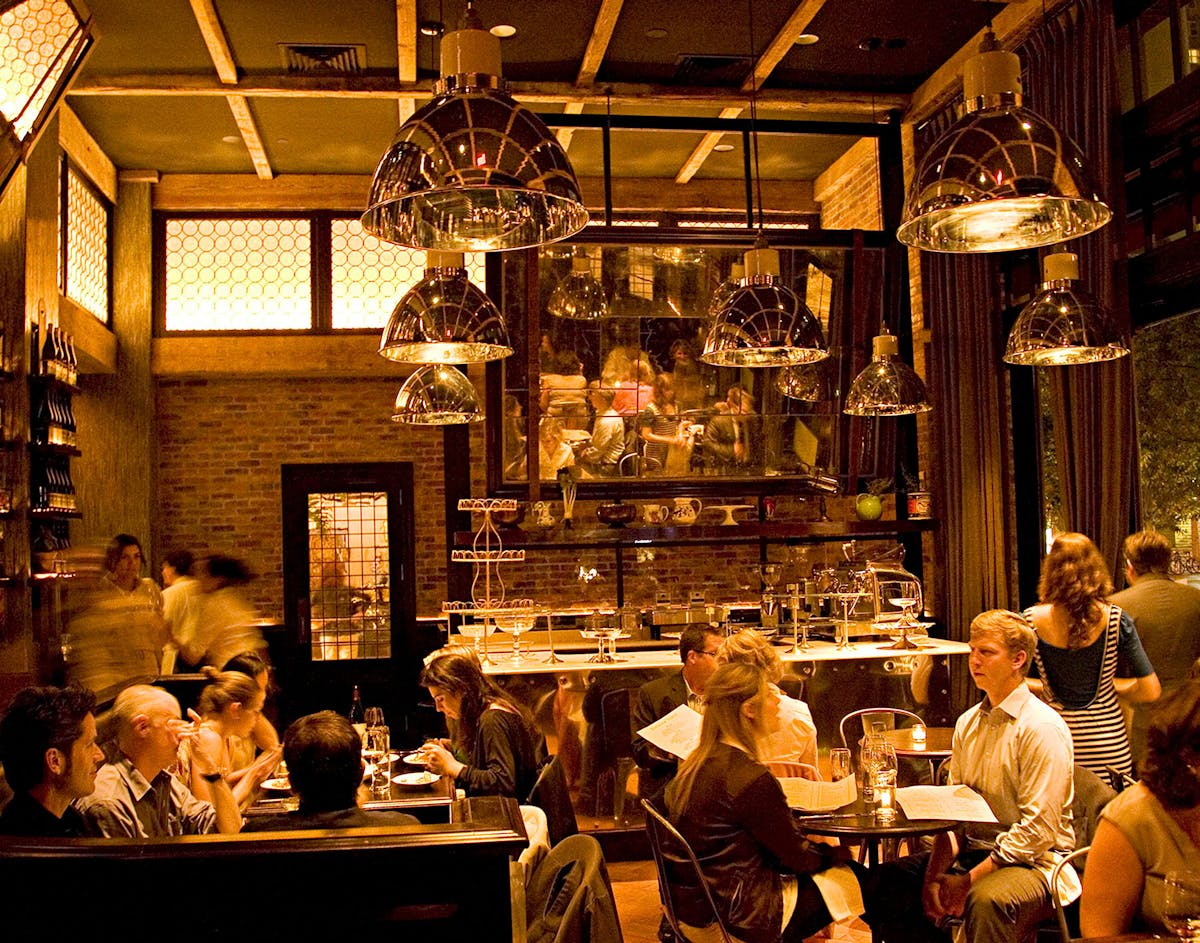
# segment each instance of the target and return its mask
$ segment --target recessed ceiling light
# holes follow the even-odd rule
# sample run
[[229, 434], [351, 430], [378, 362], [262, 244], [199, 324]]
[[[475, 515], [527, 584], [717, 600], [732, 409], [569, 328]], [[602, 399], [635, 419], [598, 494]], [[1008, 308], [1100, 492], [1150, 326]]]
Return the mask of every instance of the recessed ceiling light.
[[517, 30], [514, 26], [507, 24], [498, 24], [490, 28], [489, 32], [494, 36], [501, 38], [508, 38], [516, 34]]
[[719, 143], [713, 146], [713, 150], [717, 152], [728, 152], [734, 150], [734, 145], [727, 143]]
[[230, 144], [241, 143], [243, 139], [238, 135], [226, 135], [221, 138], [222, 142]]
[[795, 39], [795, 45], [804, 46], [811, 45], [819, 42], [820, 37], [816, 34], [810, 33], [802, 33]]
[[668, 37], [668, 31], [662, 27], [653, 27], [645, 30], [645, 37], [652, 39], [662, 39]]
[[440, 36], [444, 33], [445, 27], [443, 23], [439, 21], [427, 20], [421, 22], [419, 26], [419, 30], [421, 34], [429, 37], [436, 37]]

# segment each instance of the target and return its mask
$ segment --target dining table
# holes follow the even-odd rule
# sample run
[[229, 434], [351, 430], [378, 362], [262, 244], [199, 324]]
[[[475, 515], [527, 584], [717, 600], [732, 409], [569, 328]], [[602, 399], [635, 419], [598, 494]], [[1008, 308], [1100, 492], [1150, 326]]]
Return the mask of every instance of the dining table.
[[943, 819], [909, 819], [898, 805], [889, 817], [880, 816], [872, 805], [859, 796], [855, 801], [832, 812], [810, 813], [796, 810], [795, 817], [804, 832], [816, 835], [836, 837], [846, 841], [863, 843], [867, 850], [867, 862], [869, 867], [877, 866], [881, 860], [880, 847], [884, 841], [893, 841], [935, 834], [952, 830], [960, 824], [957, 820]]
[[954, 727], [925, 727], [926, 736], [924, 740], [918, 741], [913, 738], [914, 726], [882, 731], [882, 736], [893, 748], [897, 756], [920, 759], [929, 758], [932, 762], [951, 756]]

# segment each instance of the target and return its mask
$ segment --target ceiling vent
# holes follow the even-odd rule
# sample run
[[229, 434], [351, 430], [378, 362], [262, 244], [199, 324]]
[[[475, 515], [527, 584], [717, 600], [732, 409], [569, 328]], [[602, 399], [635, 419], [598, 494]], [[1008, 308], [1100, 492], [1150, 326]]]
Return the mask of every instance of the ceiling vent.
[[365, 45], [359, 44], [336, 45], [292, 44], [278, 44], [283, 64], [289, 74], [352, 75], [360, 75], [365, 66]]
[[746, 56], [683, 54], [676, 61], [676, 71], [671, 80], [673, 84], [708, 86], [739, 86], [750, 76], [751, 66], [751, 59]]

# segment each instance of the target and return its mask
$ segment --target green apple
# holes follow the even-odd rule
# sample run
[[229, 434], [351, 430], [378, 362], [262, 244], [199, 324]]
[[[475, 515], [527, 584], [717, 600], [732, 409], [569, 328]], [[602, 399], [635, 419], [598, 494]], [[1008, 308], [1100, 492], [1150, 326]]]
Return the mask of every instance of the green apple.
[[858, 518], [865, 521], [875, 521], [881, 517], [883, 509], [882, 502], [879, 496], [868, 493], [857, 495], [855, 507]]

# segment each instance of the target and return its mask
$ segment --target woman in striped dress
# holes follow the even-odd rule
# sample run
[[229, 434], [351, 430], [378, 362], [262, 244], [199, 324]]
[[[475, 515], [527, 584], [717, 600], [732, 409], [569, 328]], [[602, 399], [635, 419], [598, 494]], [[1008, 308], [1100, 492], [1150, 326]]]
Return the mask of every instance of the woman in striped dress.
[[1118, 694], [1131, 704], [1157, 700], [1161, 690], [1157, 676], [1144, 652], [1132, 620], [1120, 608], [1105, 601], [1113, 588], [1108, 568], [1094, 543], [1081, 533], [1063, 533], [1056, 538], [1043, 564], [1038, 589], [1041, 602], [1024, 613], [1039, 635], [1032, 677], [1041, 678], [1030, 685], [1062, 715], [1072, 733], [1075, 762], [1103, 776], [1108, 766], [1127, 774], [1133, 773], [1130, 746]]

